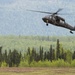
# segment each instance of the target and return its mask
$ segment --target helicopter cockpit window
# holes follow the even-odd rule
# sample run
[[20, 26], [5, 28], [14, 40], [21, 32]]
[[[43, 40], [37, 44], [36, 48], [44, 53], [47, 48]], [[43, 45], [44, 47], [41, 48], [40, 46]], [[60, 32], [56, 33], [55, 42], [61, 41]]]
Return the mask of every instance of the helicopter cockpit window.
[[51, 16], [48, 17], [51, 19]]
[[59, 22], [64, 24], [64, 21], [63, 20], [59, 20], [61, 21]]
[[55, 17], [52, 17], [53, 20], [56, 20]]
[[49, 19], [49, 16], [45, 16], [46, 19]]

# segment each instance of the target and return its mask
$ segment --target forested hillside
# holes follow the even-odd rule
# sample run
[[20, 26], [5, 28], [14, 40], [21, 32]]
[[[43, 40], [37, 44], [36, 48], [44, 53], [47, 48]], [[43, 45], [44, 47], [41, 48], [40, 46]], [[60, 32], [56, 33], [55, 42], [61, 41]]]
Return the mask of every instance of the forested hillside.
[[54, 48], [52, 44], [50, 46], [49, 44], [49, 49], [48, 50], [44, 50], [44, 47], [43, 46], [39, 46], [39, 48], [38, 49], [34, 47], [30, 48], [32, 47], [28, 47], [26, 51], [23, 53], [21, 52], [23, 51], [19, 51], [16, 49], [15, 48], [12, 52], [11, 48], [7, 53], [7, 51], [6, 49], [3, 53], [2, 51], [2, 47], [0, 47], [0, 67], [75, 67], [75, 51], [67, 50], [64, 49], [64, 46], [63, 48], [58, 38], [56, 41], [56, 45], [54, 46], [57, 48]]
[[43, 47], [45, 51], [49, 49], [50, 45], [52, 45], [55, 49], [56, 47], [56, 42], [58, 38], [60, 41], [61, 46], [65, 48], [63, 49], [70, 50], [74, 51], [75, 47], [75, 36], [0, 36], [0, 46], [2, 46], [2, 50], [4, 51], [5, 50], [10, 50], [10, 48], [12, 52], [15, 48], [16, 49], [19, 51], [23, 51], [24, 53], [25, 49], [26, 51], [28, 47], [32, 48], [33, 47], [37, 49], [38, 51], [39, 47], [39, 46], [43, 46]]

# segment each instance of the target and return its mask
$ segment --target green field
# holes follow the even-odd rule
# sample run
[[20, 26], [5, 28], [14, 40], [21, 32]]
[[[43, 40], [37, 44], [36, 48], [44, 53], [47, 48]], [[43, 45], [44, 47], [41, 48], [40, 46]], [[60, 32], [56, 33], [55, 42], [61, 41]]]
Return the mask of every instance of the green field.
[[5, 50], [9, 50], [12, 49], [10, 50], [16, 49], [22, 52], [22, 51], [26, 51], [28, 47], [32, 48], [33, 47], [37, 49], [39, 49], [40, 46], [43, 46], [44, 50], [48, 50], [50, 47], [50, 45], [53, 45], [54, 48], [56, 48], [56, 42], [58, 38], [60, 41], [61, 47], [62, 45], [64, 49], [70, 50], [74, 50], [75, 48], [75, 36], [0, 36], [0, 46], [4, 47], [1, 49]]
[[50, 68], [45, 67], [41, 68], [0, 68], [0, 75], [75, 75], [75, 68]]

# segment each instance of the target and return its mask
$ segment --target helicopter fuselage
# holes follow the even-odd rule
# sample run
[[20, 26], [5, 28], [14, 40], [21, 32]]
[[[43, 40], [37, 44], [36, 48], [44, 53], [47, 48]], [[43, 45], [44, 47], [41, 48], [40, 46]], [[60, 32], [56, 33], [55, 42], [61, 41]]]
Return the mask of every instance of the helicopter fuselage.
[[[52, 12], [39, 11], [33, 10], [28, 10], [30, 11], [42, 13], [51, 14], [51, 15], [46, 16], [41, 19], [46, 23], [47, 27], [49, 23], [50, 24], [61, 27], [65, 28], [70, 30], [70, 33], [74, 34], [73, 33], [72, 31], [75, 31], [75, 27], [74, 27], [69, 24], [65, 22], [65, 19], [59, 16], [58, 16], [60, 11], [63, 9], [58, 9], [57, 11], [52, 13]], [[61, 14], [60, 13], [60, 15], [61, 15]]]
[[62, 17], [58, 16], [48, 15], [50, 16], [47, 16], [41, 19], [46, 23], [47, 27], [49, 23], [50, 24], [61, 27], [69, 29], [72, 31], [75, 31], [75, 27], [73, 27], [67, 23], [65, 21]]

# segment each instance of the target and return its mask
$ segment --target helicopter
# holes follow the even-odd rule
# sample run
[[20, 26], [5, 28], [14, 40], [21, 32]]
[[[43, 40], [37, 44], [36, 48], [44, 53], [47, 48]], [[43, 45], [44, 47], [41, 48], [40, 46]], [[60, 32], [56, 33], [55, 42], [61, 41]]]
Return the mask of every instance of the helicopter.
[[[75, 27], [71, 26], [70, 24], [66, 23], [64, 18], [60, 17], [58, 13], [63, 9], [58, 9], [57, 11], [53, 13], [51, 12], [38, 11], [34, 10], [27, 10], [29, 11], [36, 12], [49, 14], [49, 15], [42, 18], [42, 20], [46, 23], [46, 27], [47, 26], [50, 24], [61, 27], [68, 29], [69, 29], [71, 34], [73, 34], [72, 30], [73, 31], [75, 31]], [[59, 14], [62, 15], [64, 14]]]

